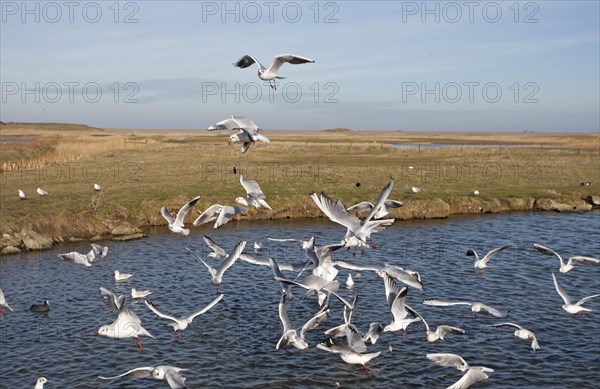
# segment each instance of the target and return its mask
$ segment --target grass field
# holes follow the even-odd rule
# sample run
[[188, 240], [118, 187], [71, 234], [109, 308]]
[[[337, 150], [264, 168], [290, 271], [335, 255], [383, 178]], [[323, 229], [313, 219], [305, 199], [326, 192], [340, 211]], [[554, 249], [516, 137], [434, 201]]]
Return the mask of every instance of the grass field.
[[[195, 195], [202, 195], [196, 207], [201, 210], [214, 203], [232, 204], [235, 198], [245, 194], [232, 168], [241, 169], [247, 177], [258, 181], [274, 211], [259, 211], [255, 218], [310, 217], [321, 215], [309, 196], [312, 191], [323, 191], [334, 198], [339, 198], [348, 206], [363, 200], [374, 200], [391, 176], [396, 182], [390, 198], [402, 200], [406, 206], [397, 213], [399, 218], [426, 217], [442, 201], [452, 207], [451, 213], [471, 212], [499, 201], [530, 201], [535, 198], [576, 199], [600, 193], [600, 138], [598, 134], [454, 133], [359, 132], [338, 130], [328, 131], [267, 131], [271, 144], [255, 144], [243, 155], [238, 145], [227, 145], [228, 132], [219, 134], [202, 130], [161, 130], [99, 129], [81, 125], [8, 123], [0, 126], [1, 200], [0, 219], [2, 232], [26, 227], [55, 235], [84, 237], [102, 233], [123, 222], [137, 226], [165, 224], [159, 212], [161, 206], [176, 209]], [[40, 197], [34, 192], [38, 186], [50, 192], [50, 196]], [[96, 181], [104, 186], [104, 191], [94, 193], [92, 186]], [[20, 202], [17, 189], [25, 190], [29, 199]], [[411, 185], [423, 188], [421, 193], [411, 194]], [[451, 145], [446, 147], [430, 147], [431, 143]], [[481, 196], [469, 196], [477, 188]], [[592, 183], [588, 188], [580, 185], [587, 181]], [[396, 148], [395, 144], [414, 145]]]

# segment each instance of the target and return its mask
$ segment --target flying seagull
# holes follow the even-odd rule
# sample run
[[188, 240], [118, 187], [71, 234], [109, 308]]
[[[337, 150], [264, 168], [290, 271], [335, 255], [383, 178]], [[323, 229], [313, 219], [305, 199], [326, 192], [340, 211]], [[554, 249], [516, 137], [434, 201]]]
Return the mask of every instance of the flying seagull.
[[252, 144], [258, 141], [265, 143], [270, 143], [270, 140], [264, 135], [260, 129], [256, 130], [249, 130], [242, 127], [238, 132], [229, 136], [228, 144], [241, 142], [242, 144], [241, 150], [243, 154], [247, 151]]
[[[405, 304], [405, 298], [408, 292], [408, 287], [405, 286], [401, 289], [398, 288], [393, 278], [384, 272], [381, 275], [384, 281], [386, 297], [389, 307], [393, 317], [393, 321], [384, 327], [383, 332], [391, 332], [403, 330], [405, 334], [407, 329], [410, 324], [422, 320], [417, 316], [416, 312], [406, 305]], [[412, 317], [407, 319], [409, 312]]]
[[[403, 202], [396, 200], [386, 200], [381, 206], [379, 210], [374, 214], [373, 219], [381, 219], [390, 215], [389, 209], [394, 209], [399, 208], [403, 206]], [[353, 211], [358, 213], [365, 212], [370, 212], [374, 207], [373, 203], [368, 201], [364, 201], [347, 208], [347, 211]]]
[[227, 253], [226, 252], [222, 247], [217, 244], [209, 237], [205, 235], [203, 235], [203, 239], [209, 248], [212, 250], [207, 256], [211, 258], [223, 259], [227, 257]]
[[189, 235], [190, 231], [189, 229], [184, 228], [184, 219], [191, 209], [196, 203], [200, 197], [199, 195], [191, 200], [186, 204], [180, 208], [175, 219], [171, 215], [167, 208], [163, 207], [161, 209], [161, 214], [165, 219], [168, 223], [168, 227], [172, 232], [181, 234], [185, 236]]
[[216, 229], [222, 226], [228, 222], [233, 218], [239, 214], [245, 211], [245, 209], [238, 206], [225, 206], [218, 204], [214, 204], [205, 210], [193, 223], [194, 226], [196, 226], [210, 222], [215, 220], [214, 229]]
[[569, 296], [559, 283], [554, 273], [552, 273], [555, 288], [565, 303], [562, 305], [562, 309], [571, 314], [576, 314], [582, 312], [589, 312], [592, 310], [587, 308], [581, 307], [584, 303], [593, 298], [600, 296], [600, 294], [591, 295], [583, 298], [576, 303], [572, 304]]
[[182, 331], [186, 329], [193, 321], [195, 317], [201, 315], [211, 309], [215, 305], [223, 298], [223, 294], [220, 293], [207, 305], [203, 308], [185, 317], [176, 318], [176, 317], [166, 314], [160, 312], [153, 303], [147, 300], [144, 301], [147, 307], [159, 317], [173, 321], [172, 326], [174, 331]]
[[545, 246], [535, 243], [534, 242], [533, 247], [544, 254], [557, 256], [560, 262], [560, 267], [559, 271], [562, 273], [566, 273], [570, 271], [577, 263], [588, 265], [596, 265], [600, 263], [600, 260], [595, 258], [583, 256], [571, 256], [565, 264], [564, 260], [558, 253], [551, 249]]
[[295, 64], [314, 63], [315, 61], [309, 58], [288, 54], [282, 54], [273, 58], [273, 60], [269, 68], [265, 68], [257, 59], [249, 55], [245, 55], [238, 60], [233, 65], [240, 68], [245, 68], [249, 67], [255, 63], [258, 67], [258, 76], [261, 80], [268, 81], [271, 88], [276, 89], [275, 79], [283, 79], [286, 77], [279, 76], [278, 72], [281, 66], [285, 63]]
[[462, 372], [465, 372], [461, 379], [454, 384], [448, 387], [447, 389], [466, 389], [475, 383], [486, 379], [489, 377], [486, 373], [494, 372], [494, 370], [490, 368], [479, 366], [471, 366], [461, 357], [455, 354], [443, 354], [426, 354], [427, 358], [441, 366], [452, 367]]
[[276, 351], [289, 345], [291, 345], [298, 349], [303, 350], [307, 349], [309, 347], [305, 339], [305, 332], [316, 328], [329, 313], [329, 309], [327, 308], [321, 310], [307, 321], [301, 328], [299, 337], [297, 330], [293, 328], [286, 312], [285, 305], [285, 295], [283, 293], [278, 307], [279, 309], [279, 316], [283, 326], [283, 333], [276, 345]]
[[507, 322], [499, 323], [492, 326], [497, 327], [505, 326], [517, 328], [514, 332], [514, 336], [524, 340], [532, 340], [531, 347], [534, 351], [541, 349], [540, 348], [539, 344], [535, 335], [532, 331], [524, 328], [517, 324]]
[[232, 266], [237, 260], [244, 249], [247, 242], [244, 240], [238, 243], [227, 257], [227, 258], [223, 260], [218, 268], [215, 268], [205, 262], [202, 258], [186, 247], [186, 250], [193, 254], [199, 260], [206, 266], [211, 276], [213, 286], [214, 285], [219, 285], [222, 283], [222, 279], [224, 272]]
[[509, 316], [510, 310], [505, 314], [494, 308], [485, 304], [478, 302], [468, 302], [464, 301], [450, 302], [434, 299], [423, 300], [423, 305], [436, 306], [441, 306], [464, 305], [470, 305], [471, 310], [474, 314], [478, 313], [482, 311], [486, 312], [496, 317], [500, 317], [501, 318]]
[[266, 197], [260, 187], [258, 183], [254, 180], [246, 179], [240, 170], [240, 183], [246, 191], [246, 197], [237, 197], [235, 200], [237, 203], [246, 206], [251, 206], [257, 208], [265, 207], [270, 210], [273, 210], [266, 201]]
[[465, 256], [475, 256], [476, 260], [474, 263], [474, 269], [485, 269], [487, 266], [487, 264], [491, 258], [502, 251], [511, 246], [511, 243], [494, 249], [488, 252], [484, 257], [480, 259], [476, 252], [474, 250], [470, 249], [466, 252]]
[[419, 313], [413, 310], [416, 314], [421, 320], [424, 324], [426, 329], [426, 337], [428, 342], [434, 342], [440, 339], [443, 340], [445, 335], [448, 334], [465, 335], [465, 331], [461, 328], [445, 325], [439, 325], [435, 331], [431, 331], [429, 325]]
[[142, 367], [136, 368], [119, 375], [110, 377], [102, 376], [98, 376], [99, 379], [110, 380], [121, 378], [144, 378], [151, 377], [157, 380], [162, 380], [166, 381], [171, 389], [180, 389], [185, 388], [185, 378], [179, 373], [182, 371], [189, 370], [172, 366], [162, 365], [161, 366], [151, 367]]

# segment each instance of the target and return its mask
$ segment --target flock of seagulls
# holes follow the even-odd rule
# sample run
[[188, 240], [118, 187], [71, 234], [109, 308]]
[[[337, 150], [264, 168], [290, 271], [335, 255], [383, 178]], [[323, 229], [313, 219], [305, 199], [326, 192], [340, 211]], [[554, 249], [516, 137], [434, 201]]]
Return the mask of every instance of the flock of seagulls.
[[[41, 197], [50, 195], [49, 194], [49, 192], [39, 187], [36, 189], [36, 193]], [[18, 195], [20, 200], [25, 200], [28, 198], [26, 194], [23, 190], [19, 189], [18, 190]], [[96, 183], [93, 185], [94, 191], [101, 191], [103, 188], [100, 184]]]

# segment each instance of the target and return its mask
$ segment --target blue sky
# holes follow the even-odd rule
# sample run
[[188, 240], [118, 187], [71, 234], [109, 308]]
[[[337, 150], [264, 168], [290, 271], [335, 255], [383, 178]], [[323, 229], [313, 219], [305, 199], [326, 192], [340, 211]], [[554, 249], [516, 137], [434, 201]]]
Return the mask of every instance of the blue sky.
[[[1, 121], [74, 122], [103, 127], [202, 129], [232, 114], [250, 117], [264, 129], [321, 129], [344, 127], [358, 130], [503, 131], [523, 131], [598, 132], [600, 128], [599, 46], [599, 1], [471, 2], [373, 1], [303, 2], [141, 1], [133, 2], [27, 2], [1, 0], [0, 73], [2, 82]], [[273, 56], [285, 52], [314, 58], [315, 64], [284, 65], [279, 72], [286, 77], [274, 93], [257, 77], [257, 68], [239, 69], [232, 65], [241, 55], [251, 54], [268, 67]]]

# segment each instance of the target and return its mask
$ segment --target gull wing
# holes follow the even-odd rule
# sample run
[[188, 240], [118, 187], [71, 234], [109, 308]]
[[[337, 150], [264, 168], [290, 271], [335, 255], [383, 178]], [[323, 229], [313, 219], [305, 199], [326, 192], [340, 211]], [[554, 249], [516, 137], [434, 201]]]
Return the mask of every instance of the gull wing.
[[175, 220], [171, 215], [166, 207], [162, 207], [160, 211], [162, 216], [166, 219], [169, 224], [174, 224], [175, 222]]
[[231, 252], [227, 258], [222, 261], [216, 273], [216, 277], [220, 278], [226, 270], [232, 266], [239, 257], [245, 247], [247, 242], [244, 240], [238, 243]]
[[481, 260], [484, 264], [488, 264], [486, 263], [494, 256], [507, 248], [511, 246], [511, 244], [509, 244], [494, 249], [488, 252]]
[[222, 226], [227, 223], [234, 217], [238, 214], [245, 210], [241, 208], [236, 206], [223, 206], [217, 219], [213, 227], [216, 229]]
[[356, 217], [348, 213], [343, 205], [339, 200], [335, 202], [325, 194], [322, 192], [320, 196], [313, 192], [310, 196], [316, 204], [327, 217], [332, 221], [342, 225], [343, 226], [352, 231], [358, 230], [361, 226], [361, 221]]
[[96, 255], [100, 255], [103, 258], [107, 256], [108, 251], [108, 247], [106, 246], [102, 246], [95, 243], [91, 243], [92, 248], [94, 252]]
[[153, 303], [147, 300], [144, 300], [144, 302], [148, 308], [158, 316], [162, 318], [168, 319], [173, 321], [177, 323], [179, 320], [173, 316], [166, 314], [162, 313], [157, 309]]
[[379, 272], [383, 269], [375, 266], [363, 265], [356, 264], [352, 262], [344, 260], [339, 260], [332, 263], [335, 265], [349, 270], [364, 271], [368, 271]]
[[253, 142], [259, 141], [265, 143], [270, 143], [270, 139], [267, 137], [262, 133], [257, 130], [255, 132], [254, 130], [252, 134], [251, 134]]
[[285, 305], [285, 296], [282, 294], [279, 305], [278, 304], [279, 316], [283, 326], [283, 333], [285, 333], [292, 329], [293, 329], [286, 312]]
[[411, 308], [411, 313], [415, 316], [419, 318], [424, 324], [426, 328], [426, 332], [430, 332], [430, 328], [428, 324], [424, 319], [421, 314], [419, 314], [416, 310], [412, 309]]
[[465, 360], [461, 357], [459, 355], [447, 353], [433, 353], [431, 354], [426, 354], [426, 357], [435, 363], [441, 366], [448, 367], [452, 367], [458, 370], [463, 371], [469, 368], [469, 366]]
[[189, 212], [190, 210], [196, 203], [200, 198], [200, 196], [197, 196], [191, 200], [186, 204], [182, 207], [180, 209], [177, 214], [175, 222], [175, 224], [181, 226], [182, 228], [184, 224], [184, 220], [186, 216]]
[[579, 263], [587, 265], [596, 265], [600, 263], [600, 259], [592, 258], [594, 257], [578, 256], [573, 256], [568, 259], [568, 264], [573, 265], [577, 263]]
[[211, 238], [205, 235], [203, 235], [203, 239], [204, 241], [211, 250], [213, 250], [214, 254], [218, 257], [222, 258], [227, 256], [227, 254], [225, 250], [220, 246], [214, 242]]
[[508, 313], [506, 314], [501, 313], [500, 311], [492, 307], [482, 303], [479, 303], [479, 305], [482, 309], [486, 311], [490, 314], [496, 317], [504, 317], [508, 316]]
[[[407, 287], [403, 287], [402, 289], [398, 289], [396, 284], [392, 277], [391, 277], [385, 272], [383, 272], [382, 275], [384, 282], [386, 297], [390, 309], [393, 309], [394, 304], [402, 303], [402, 310], [404, 310], [403, 305], [404, 305], [403, 300], [407, 293]], [[400, 295], [401, 300], [397, 301]], [[406, 312], [403, 317], [404, 317]]]
[[169, 385], [171, 389], [182, 389], [186, 387], [185, 384], [185, 377], [183, 377], [180, 373], [173, 369], [169, 369], [165, 374], [165, 379]]
[[309, 58], [296, 55], [288, 54], [280, 54], [273, 58], [272, 62], [268, 69], [269, 72], [277, 73], [282, 65], [285, 63], [295, 64], [314, 63], [315, 61]]
[[266, 70], [266, 69], [258, 60], [253, 57], [249, 55], [244, 55], [234, 63], [232, 64], [236, 67], [243, 68], [245, 68], [249, 67], [255, 63], [256, 63], [260, 70]]
[[240, 173], [240, 183], [243, 187], [248, 195], [254, 197], [262, 199], [266, 198], [260, 187], [258, 183], [255, 180], [245, 179], [242, 173]]
[[240, 259], [246, 262], [256, 265], [267, 266], [271, 266], [270, 261], [272, 259], [267, 259], [261, 258], [251, 253], [246, 252], [242, 252], [240, 255], [239, 259]]
[[451, 302], [434, 299], [428, 299], [423, 301], [424, 306], [425, 305], [434, 306], [442, 306], [463, 305], [467, 305], [471, 306], [472, 304], [471, 302], [459, 301], [455, 302]]
[[571, 301], [569, 296], [565, 290], [562, 287], [558, 281], [554, 273], [552, 273], [555, 288], [563, 300], [566, 305], [570, 305]]
[[220, 292], [210, 303], [200, 310], [188, 316], [188, 319], [193, 320], [195, 317], [200, 315], [208, 311], [222, 299], [224, 295]]
[[128, 378], [143, 378], [150, 377], [151, 373], [154, 368], [152, 367], [140, 367], [128, 371], [122, 374], [115, 376], [110, 377], [102, 376], [98, 376], [99, 379], [109, 380], [113, 380], [119, 378], [125, 377]]
[[454, 384], [447, 389], [465, 389], [469, 387], [475, 383], [486, 379], [489, 377], [485, 372], [493, 372], [493, 369], [485, 368], [481, 368], [477, 367], [479, 368], [474, 368], [470, 369]]
[[384, 203], [384, 205], [388, 208], [398, 208], [403, 207], [403, 203], [401, 201], [395, 200], [386, 200]]
[[125, 296], [123, 295], [117, 297], [113, 292], [104, 287], [100, 287], [99, 289], [101, 293], [104, 302], [107, 308], [112, 312], [116, 313], [122, 310], [125, 298]]
[[235, 123], [235, 128], [242, 128], [250, 130], [258, 130], [258, 126], [250, 119], [246, 117], [235, 117], [235, 116], [229, 119]]
[[597, 294], [589, 296], [583, 298], [574, 305], [581, 305], [588, 301], [589, 300], [593, 298], [598, 297], [600, 296], [600, 294]]
[[513, 327], [521, 330], [523, 329], [520, 325], [513, 323], [508, 322], [504, 322], [502, 323], [498, 323], [491, 326], [496, 327], [506, 326]]
[[346, 209], [348, 210], [346, 211], [364, 212], [369, 212], [373, 208], [373, 204], [371, 202], [367, 201], [363, 201], [361, 202], [356, 204]]
[[184, 248], [191, 253], [193, 255], [202, 263], [206, 266], [208, 270], [211, 275], [211, 277], [214, 277], [216, 275], [217, 271], [217, 269], [216, 269], [205, 262], [203, 259], [190, 249], [186, 247]]
[[330, 311], [331, 310], [328, 309], [320, 311], [316, 314], [304, 324], [302, 328], [301, 327], [300, 338], [304, 338], [305, 331], [312, 330], [318, 327], [324, 319], [322, 318], [325, 316], [329, 315]]
[[212, 205], [203, 212], [193, 223], [194, 226], [196, 226], [207, 223], [213, 220], [217, 219], [217, 218], [221, 211], [223, 207], [223, 206], [219, 204], [216, 204]]
[[459, 335], [465, 334], [465, 330], [462, 329], [457, 327], [445, 325], [441, 325], [437, 327], [436, 332], [440, 338], [443, 338], [447, 333]]
[[533, 242], [533, 247], [539, 251], [547, 255], [554, 255], [558, 257], [562, 265], [563, 260], [561, 256], [558, 253], [551, 249], [547, 247], [540, 244], [534, 243]]
[[391, 276], [397, 279], [405, 284], [418, 289], [422, 289], [423, 285], [421, 281], [420, 274], [414, 271], [408, 271], [400, 267], [390, 265], [386, 263], [384, 266], [384, 271]]
[[372, 219], [375, 214], [381, 207], [387, 199], [387, 198], [391, 192], [392, 189], [394, 184], [394, 180], [390, 178], [390, 180], [379, 195], [378, 199], [371, 210], [367, 216], [364, 220], [364, 224], [366, 224]]

